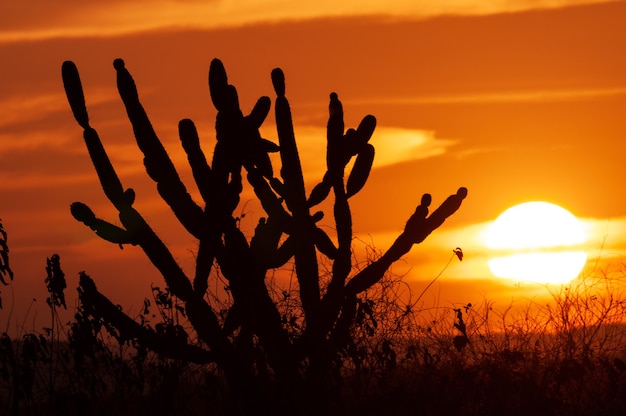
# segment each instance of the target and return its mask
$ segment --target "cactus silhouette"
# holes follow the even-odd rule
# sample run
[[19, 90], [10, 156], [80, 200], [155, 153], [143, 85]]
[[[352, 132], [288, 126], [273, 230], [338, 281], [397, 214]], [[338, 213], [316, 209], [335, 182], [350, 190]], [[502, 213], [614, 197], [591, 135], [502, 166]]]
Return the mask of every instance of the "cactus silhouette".
[[[119, 245], [130, 244], [140, 247], [159, 271], [171, 293], [184, 303], [187, 317], [202, 344], [172, 346], [164, 337], [147, 330], [110, 303], [86, 274], [81, 275], [79, 292], [93, 314], [98, 314], [124, 335], [163, 355], [202, 363], [215, 362], [222, 370], [246, 412], [257, 413], [264, 408], [280, 413], [321, 414], [327, 389], [326, 380], [336, 354], [349, 340], [349, 329], [354, 320], [359, 294], [378, 282], [393, 263], [424, 239], [458, 209], [468, 192], [462, 187], [429, 215], [431, 196], [426, 193], [402, 232], [387, 251], [358, 272], [353, 268], [352, 247], [353, 232], [349, 199], [360, 191], [366, 183], [374, 160], [374, 148], [369, 142], [376, 125], [376, 118], [367, 115], [356, 129], [345, 129], [342, 104], [336, 93], [330, 93], [327, 135], [326, 173], [307, 195], [282, 69], [273, 69], [271, 78], [275, 94], [274, 105], [278, 144], [261, 137], [259, 129], [271, 109], [271, 98], [261, 97], [247, 116], [240, 110], [237, 89], [229, 83], [223, 63], [216, 58], [211, 62], [208, 79], [211, 99], [216, 109], [216, 142], [211, 163], [206, 158], [194, 123], [187, 119], [179, 121], [179, 135], [201, 197], [201, 203], [194, 201], [157, 136], [140, 101], [135, 82], [120, 58], [113, 65], [117, 73], [117, 86], [132, 126], [138, 147], [143, 153], [146, 172], [155, 183], [160, 195], [187, 231], [198, 240], [195, 274], [189, 277], [140, 213], [133, 207], [135, 192], [124, 187], [111, 163], [96, 131], [90, 124], [78, 70], [72, 61], [63, 62], [62, 75], [66, 94], [75, 119], [83, 129], [83, 137], [104, 192], [119, 214], [119, 226], [97, 217], [87, 205], [78, 201], [71, 205], [71, 214], [103, 239]], [[267, 286], [266, 274], [292, 261], [297, 279], [303, 320], [300, 332], [289, 331]], [[265, 212], [249, 241], [238, 227], [238, 218], [234, 215], [244, 184], [244, 174]], [[209, 277], [215, 264], [226, 281], [233, 301], [225, 317], [221, 316], [208, 300]], [[261, 387], [254, 368], [262, 365], [271, 368], [274, 377], [276, 397], [269, 397]], [[335, 233], [331, 238], [318, 224], [325, 213], [312, 209], [330, 197]], [[320, 280], [319, 257], [324, 255], [332, 265], [330, 279]], [[253, 362], [249, 350], [253, 340], [264, 356], [263, 362]], [[281, 165], [277, 175], [268, 155], [278, 151]]]

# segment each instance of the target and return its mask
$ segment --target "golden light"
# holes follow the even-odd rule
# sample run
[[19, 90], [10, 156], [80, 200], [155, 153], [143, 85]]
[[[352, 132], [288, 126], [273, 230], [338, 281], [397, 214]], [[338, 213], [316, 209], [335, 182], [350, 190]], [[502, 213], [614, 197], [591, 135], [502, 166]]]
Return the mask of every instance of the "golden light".
[[486, 245], [490, 251], [489, 268], [494, 275], [501, 278], [539, 283], [558, 284], [567, 283], [579, 275], [587, 260], [587, 254], [577, 246], [586, 241], [586, 236], [581, 223], [575, 216], [565, 209], [554, 204], [536, 201], [519, 204], [504, 211], [494, 222], [488, 230]]

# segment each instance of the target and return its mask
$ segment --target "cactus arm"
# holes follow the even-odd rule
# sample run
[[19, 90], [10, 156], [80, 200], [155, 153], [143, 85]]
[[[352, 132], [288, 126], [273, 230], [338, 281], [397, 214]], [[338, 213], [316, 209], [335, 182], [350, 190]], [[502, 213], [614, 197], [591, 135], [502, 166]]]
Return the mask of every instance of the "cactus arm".
[[217, 141], [214, 151], [212, 165], [218, 183], [227, 183], [231, 174], [240, 172], [242, 164], [239, 152], [243, 149], [240, 142], [242, 135], [242, 127], [243, 115], [239, 107], [237, 93], [235, 87], [229, 84], [224, 66], [220, 60], [214, 58], [210, 65], [208, 80], [211, 98], [217, 111], [215, 128]]
[[[337, 238], [337, 250], [332, 266], [332, 277], [322, 302], [324, 332], [328, 331], [334, 312], [339, 310], [343, 296], [344, 287], [352, 266], [351, 249], [353, 231], [351, 213], [344, 183], [345, 166], [349, 160], [349, 156], [345, 152], [344, 117], [342, 104], [335, 92], [330, 94], [329, 115], [327, 126], [327, 173], [324, 179], [330, 182], [334, 195], [333, 212]], [[354, 130], [348, 130], [347, 135], [354, 135]]]
[[325, 200], [329, 194], [332, 187], [332, 184], [330, 178], [330, 176], [327, 171], [321, 182], [314, 186], [306, 203], [311, 207], [317, 205]]
[[327, 165], [331, 183], [335, 198], [333, 209], [338, 242], [336, 258], [333, 263], [332, 278], [326, 295], [332, 297], [334, 292], [338, 291], [342, 288], [351, 268], [351, 260], [352, 220], [344, 183], [344, 169], [347, 161], [343, 153], [342, 144], [344, 137], [344, 117], [342, 104], [335, 92], [330, 94], [329, 115], [327, 126]]
[[397, 261], [400, 257], [409, 252], [412, 246], [420, 243], [437, 228], [441, 226], [446, 219], [458, 210], [462, 202], [467, 195], [467, 189], [462, 187], [455, 194], [450, 196], [428, 217], [428, 209], [431, 199], [429, 194], [423, 195], [421, 204], [417, 207], [415, 212], [406, 223], [405, 228], [392, 245], [380, 258], [369, 265], [351, 279], [346, 286], [346, 295], [355, 295], [367, 289], [380, 280], [393, 262]]
[[[334, 213], [338, 244], [333, 266], [333, 276], [327, 294], [328, 298], [339, 297], [351, 269], [352, 217], [348, 201], [347, 199], [359, 192], [365, 184], [372, 166], [374, 157], [374, 147], [368, 142], [374, 131], [376, 124], [376, 118], [370, 115], [364, 118], [356, 130], [350, 128], [344, 133], [345, 128], [343, 106], [336, 93], [330, 93], [329, 116], [327, 127], [327, 155], [328, 171], [322, 183], [330, 183], [334, 192], [335, 200], [333, 209]], [[347, 164], [354, 155], [357, 159], [344, 186], [344, 179], [345, 169]]]
[[109, 158], [95, 129], [88, 127], [83, 133], [85, 143], [104, 192], [108, 199], [112, 202], [114, 206], [118, 207], [127, 203], [124, 196], [124, 191], [121, 183], [111, 163]]
[[193, 282], [193, 288], [196, 293], [204, 296], [208, 288], [208, 280], [212, 269], [216, 254], [222, 247], [221, 239], [219, 233], [214, 230], [206, 230], [199, 241], [198, 250], [196, 257], [195, 272]]
[[338, 249], [328, 235], [320, 228], [315, 226], [316, 227], [312, 227], [312, 231], [315, 244], [319, 251], [327, 257], [332, 260], [336, 259], [339, 254], [339, 250]]
[[[204, 223], [199, 240], [193, 284], [194, 289], [197, 293], [204, 294], [208, 287], [208, 280], [213, 264], [216, 252], [222, 244], [218, 218], [221, 218], [217, 211], [219, 207], [233, 206], [237, 205], [226, 202], [228, 198], [228, 187], [224, 186], [219, 193], [216, 188], [213, 173], [201, 148], [197, 131], [193, 122], [188, 119], [184, 119], [179, 122], [179, 134], [183, 148], [187, 155], [197, 187], [206, 205], [203, 217]], [[225, 212], [228, 215], [233, 210]], [[236, 190], [234, 195], [239, 195]]]
[[362, 189], [366, 182], [372, 167], [375, 153], [374, 146], [368, 143], [373, 133], [376, 126], [376, 118], [371, 115], [366, 115], [363, 119], [356, 130], [349, 130], [346, 134], [344, 141], [345, 164], [349, 161], [351, 157], [356, 156], [355, 163], [349, 175], [346, 185], [347, 198], [349, 198], [357, 193]]
[[[368, 143], [375, 129], [376, 121], [374, 116], [368, 115], [362, 120], [357, 129], [345, 129], [343, 105], [334, 91], [330, 96], [327, 129], [327, 170], [321, 182], [313, 188], [308, 201], [308, 206], [313, 206], [324, 201], [332, 188], [334, 195], [333, 211], [338, 244], [336, 249], [331, 241], [317, 233], [316, 247], [325, 255], [333, 260], [332, 277], [322, 301], [322, 331], [327, 331], [333, 323], [335, 315], [340, 310], [344, 297], [345, 284], [352, 267], [351, 251], [352, 237], [352, 218], [348, 199], [363, 188], [371, 170], [375, 154], [374, 147]], [[344, 184], [345, 168], [353, 156], [357, 157], [346, 184]]]
[[311, 218], [305, 192], [304, 182], [300, 160], [296, 144], [290, 107], [289, 103], [285, 95], [285, 81], [283, 72], [279, 67], [271, 72], [272, 83], [276, 94], [275, 115], [280, 148], [280, 155], [282, 164], [281, 171], [285, 189], [284, 194], [285, 202], [293, 217], [293, 230], [291, 234], [294, 239], [294, 254], [296, 273], [299, 282], [301, 299], [308, 325], [315, 328], [319, 319], [320, 293], [318, 266], [313, 235], [310, 232], [313, 222]]
[[294, 219], [292, 217], [284, 208], [279, 197], [277, 197], [273, 190], [259, 172], [256, 169], [249, 172], [247, 176], [249, 182], [252, 186], [256, 195], [261, 203], [262, 207], [269, 216], [277, 218], [282, 225], [284, 231], [288, 233], [292, 232]]
[[243, 165], [249, 171], [256, 168], [267, 178], [271, 178], [273, 175], [271, 162], [268, 153], [278, 151], [278, 147], [273, 143], [261, 137], [258, 131], [270, 110], [271, 104], [269, 97], [260, 97], [250, 114], [244, 117], [239, 105], [236, 88], [229, 84], [225, 69], [220, 60], [214, 59], [211, 63], [209, 74], [209, 86], [213, 103], [218, 112], [216, 120], [217, 142], [213, 164], [213, 169], [219, 172], [219, 179], [225, 179], [232, 173], [240, 170]]
[[95, 168], [104, 192], [107, 197], [116, 207], [120, 204], [124, 204], [124, 191], [121, 183], [105, 151], [97, 132], [90, 125], [82, 86], [79, 74], [75, 64], [71, 61], [65, 61], [62, 65], [62, 77], [65, 91], [75, 119], [79, 125], [83, 128], [83, 136], [91, 159]]
[[290, 107], [289, 103], [285, 95], [285, 81], [283, 71], [279, 68], [275, 68], [271, 75], [274, 88], [277, 95], [275, 105], [277, 134], [279, 139], [280, 155], [282, 165], [280, 171], [283, 182], [289, 194], [285, 196], [285, 201], [290, 211], [294, 212], [303, 210], [302, 201], [305, 200], [304, 181], [300, 159], [296, 143]]
[[341, 142], [343, 138], [345, 125], [344, 124], [342, 103], [338, 98], [338, 94], [334, 92], [330, 94], [329, 113], [329, 117], [327, 125], [327, 166], [330, 173], [334, 176], [338, 175], [345, 165], [341, 147]]
[[351, 248], [353, 232], [352, 227], [352, 219], [348, 199], [343, 183], [343, 178], [340, 178], [333, 186], [335, 196], [335, 200], [333, 208], [337, 238], [337, 250], [332, 269], [332, 278], [327, 293], [330, 293], [343, 287], [352, 267], [351, 253]]
[[351, 171], [346, 184], [346, 196], [349, 198], [359, 192], [364, 186], [367, 180], [373, 164], [375, 152], [374, 146], [368, 143], [366, 143], [356, 156], [355, 163]]
[[73, 202], [70, 207], [71, 212], [75, 219], [83, 223], [89, 227], [100, 237], [105, 240], [118, 244], [122, 247], [122, 244], [131, 244], [135, 245], [136, 241], [131, 234], [126, 230], [101, 219], [96, 217], [92, 210], [85, 204], [78, 202]]
[[350, 144], [350, 150], [352, 151], [352, 155], [358, 154], [369, 141], [373, 134], [376, 126], [377, 120], [373, 115], [366, 115], [363, 119], [357, 128], [356, 133], [353, 138]]
[[188, 119], [184, 119], [179, 122], [179, 134], [183, 148], [187, 155], [197, 187], [206, 205], [203, 217], [204, 223], [199, 240], [193, 284], [194, 289], [197, 293], [204, 294], [208, 287], [208, 278], [215, 258], [215, 254], [221, 244], [221, 235], [218, 218], [222, 218], [216, 214], [218, 206], [230, 206], [230, 203], [223, 203], [227, 197], [223, 193], [228, 187], [222, 187], [222, 193], [218, 193], [215, 184], [213, 173], [201, 148], [197, 131], [193, 122]]
[[287, 237], [281, 244], [281, 238], [283, 235], [283, 229], [279, 221], [275, 218], [270, 216], [267, 219], [263, 218], [260, 219], [250, 243], [250, 250], [252, 258], [262, 267], [266, 270], [279, 268], [285, 264], [294, 254], [294, 238], [291, 236]]
[[171, 253], [166, 246], [147, 223], [141, 215], [133, 207], [128, 207], [120, 211], [120, 220], [129, 233], [134, 236], [136, 242], [143, 250], [149, 259], [160, 272], [164, 278], [168, 286], [175, 295], [185, 302], [189, 300], [193, 294], [193, 290], [190, 281], [178, 264]]
[[191, 167], [193, 176], [199, 191], [205, 203], [209, 203], [213, 199], [213, 195], [215, 191], [212, 181], [212, 172], [204, 153], [201, 148], [198, 134], [194, 122], [188, 119], [184, 119], [179, 122], [178, 126], [180, 139], [183, 148], [187, 155], [189, 163]]
[[118, 227], [97, 218], [85, 204], [74, 204], [71, 210], [73, 215], [78, 219], [94, 229], [101, 237], [119, 244], [125, 243], [138, 244], [161, 273], [174, 294], [184, 300], [189, 299], [193, 291], [190, 282], [167, 248], [141, 216], [132, 206], [134, 202], [134, 193], [131, 188], [123, 192], [123, 187], [104, 149], [96, 131], [89, 124], [86, 108], [78, 71], [72, 62], [66, 61], [62, 66], [62, 75], [69, 103], [77, 121], [84, 130], [85, 141], [105, 194], [115, 206], [119, 213], [120, 219], [124, 228]]
[[74, 117], [78, 124], [84, 129], [89, 128], [89, 119], [86, 107], [85, 98], [79, 73], [74, 62], [70, 61], [64, 61], [62, 65], [62, 79], [67, 98]]
[[133, 78], [125, 67], [124, 61], [118, 58], [114, 62], [114, 67], [117, 72], [117, 79], [118, 89], [130, 120], [132, 124], [134, 133], [138, 146], [144, 155], [144, 165], [149, 176], [156, 182], [159, 193], [168, 204], [180, 222], [193, 235], [199, 239], [202, 220], [202, 210], [193, 200], [187, 191], [165, 149], [156, 134], [144, 109], [139, 100], [137, 90]]

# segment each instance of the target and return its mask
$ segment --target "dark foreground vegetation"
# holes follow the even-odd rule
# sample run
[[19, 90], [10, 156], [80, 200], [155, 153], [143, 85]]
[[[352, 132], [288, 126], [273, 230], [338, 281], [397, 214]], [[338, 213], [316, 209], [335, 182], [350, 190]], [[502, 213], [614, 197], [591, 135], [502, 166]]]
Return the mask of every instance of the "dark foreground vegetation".
[[[626, 410], [626, 327], [620, 324], [626, 303], [623, 275], [597, 278], [588, 277], [554, 293], [549, 305], [525, 305], [499, 314], [488, 302], [456, 308], [422, 309], [397, 297], [404, 286], [400, 280], [386, 277], [378, 289], [365, 294], [352, 330], [352, 341], [338, 354], [328, 383], [332, 386], [327, 413], [333, 415], [622, 415]], [[0, 340], [0, 409], [7, 415], [101, 415], [128, 414], [175, 415], [181, 414], [239, 415], [245, 413], [221, 370], [214, 364], [197, 364], [184, 360], [166, 358], [120, 336], [119, 331], [101, 319], [92, 317], [83, 302], [73, 311], [60, 308], [53, 291], [48, 301], [52, 314], [51, 326], [38, 332], [25, 332], [11, 338], [5, 333]], [[177, 343], [176, 322], [184, 320], [169, 292], [156, 288], [137, 321]], [[259, 369], [259, 385], [272, 398], [274, 385], [273, 374]], [[292, 319], [293, 307], [286, 301], [278, 305], [285, 320]], [[187, 340], [186, 345], [203, 347], [201, 342]]]

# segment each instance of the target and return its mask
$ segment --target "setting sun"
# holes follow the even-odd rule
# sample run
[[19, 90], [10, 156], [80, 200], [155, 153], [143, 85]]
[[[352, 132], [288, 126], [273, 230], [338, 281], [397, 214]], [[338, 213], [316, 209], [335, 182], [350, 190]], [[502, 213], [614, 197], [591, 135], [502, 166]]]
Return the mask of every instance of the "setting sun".
[[575, 216], [563, 208], [547, 202], [527, 202], [510, 208], [503, 212], [492, 225], [488, 232], [486, 243], [492, 254], [488, 262], [489, 268], [497, 277], [523, 281], [554, 284], [566, 283], [577, 277], [586, 262], [587, 256], [585, 252], [577, 249], [576, 245], [585, 242], [586, 238], [582, 225]]

